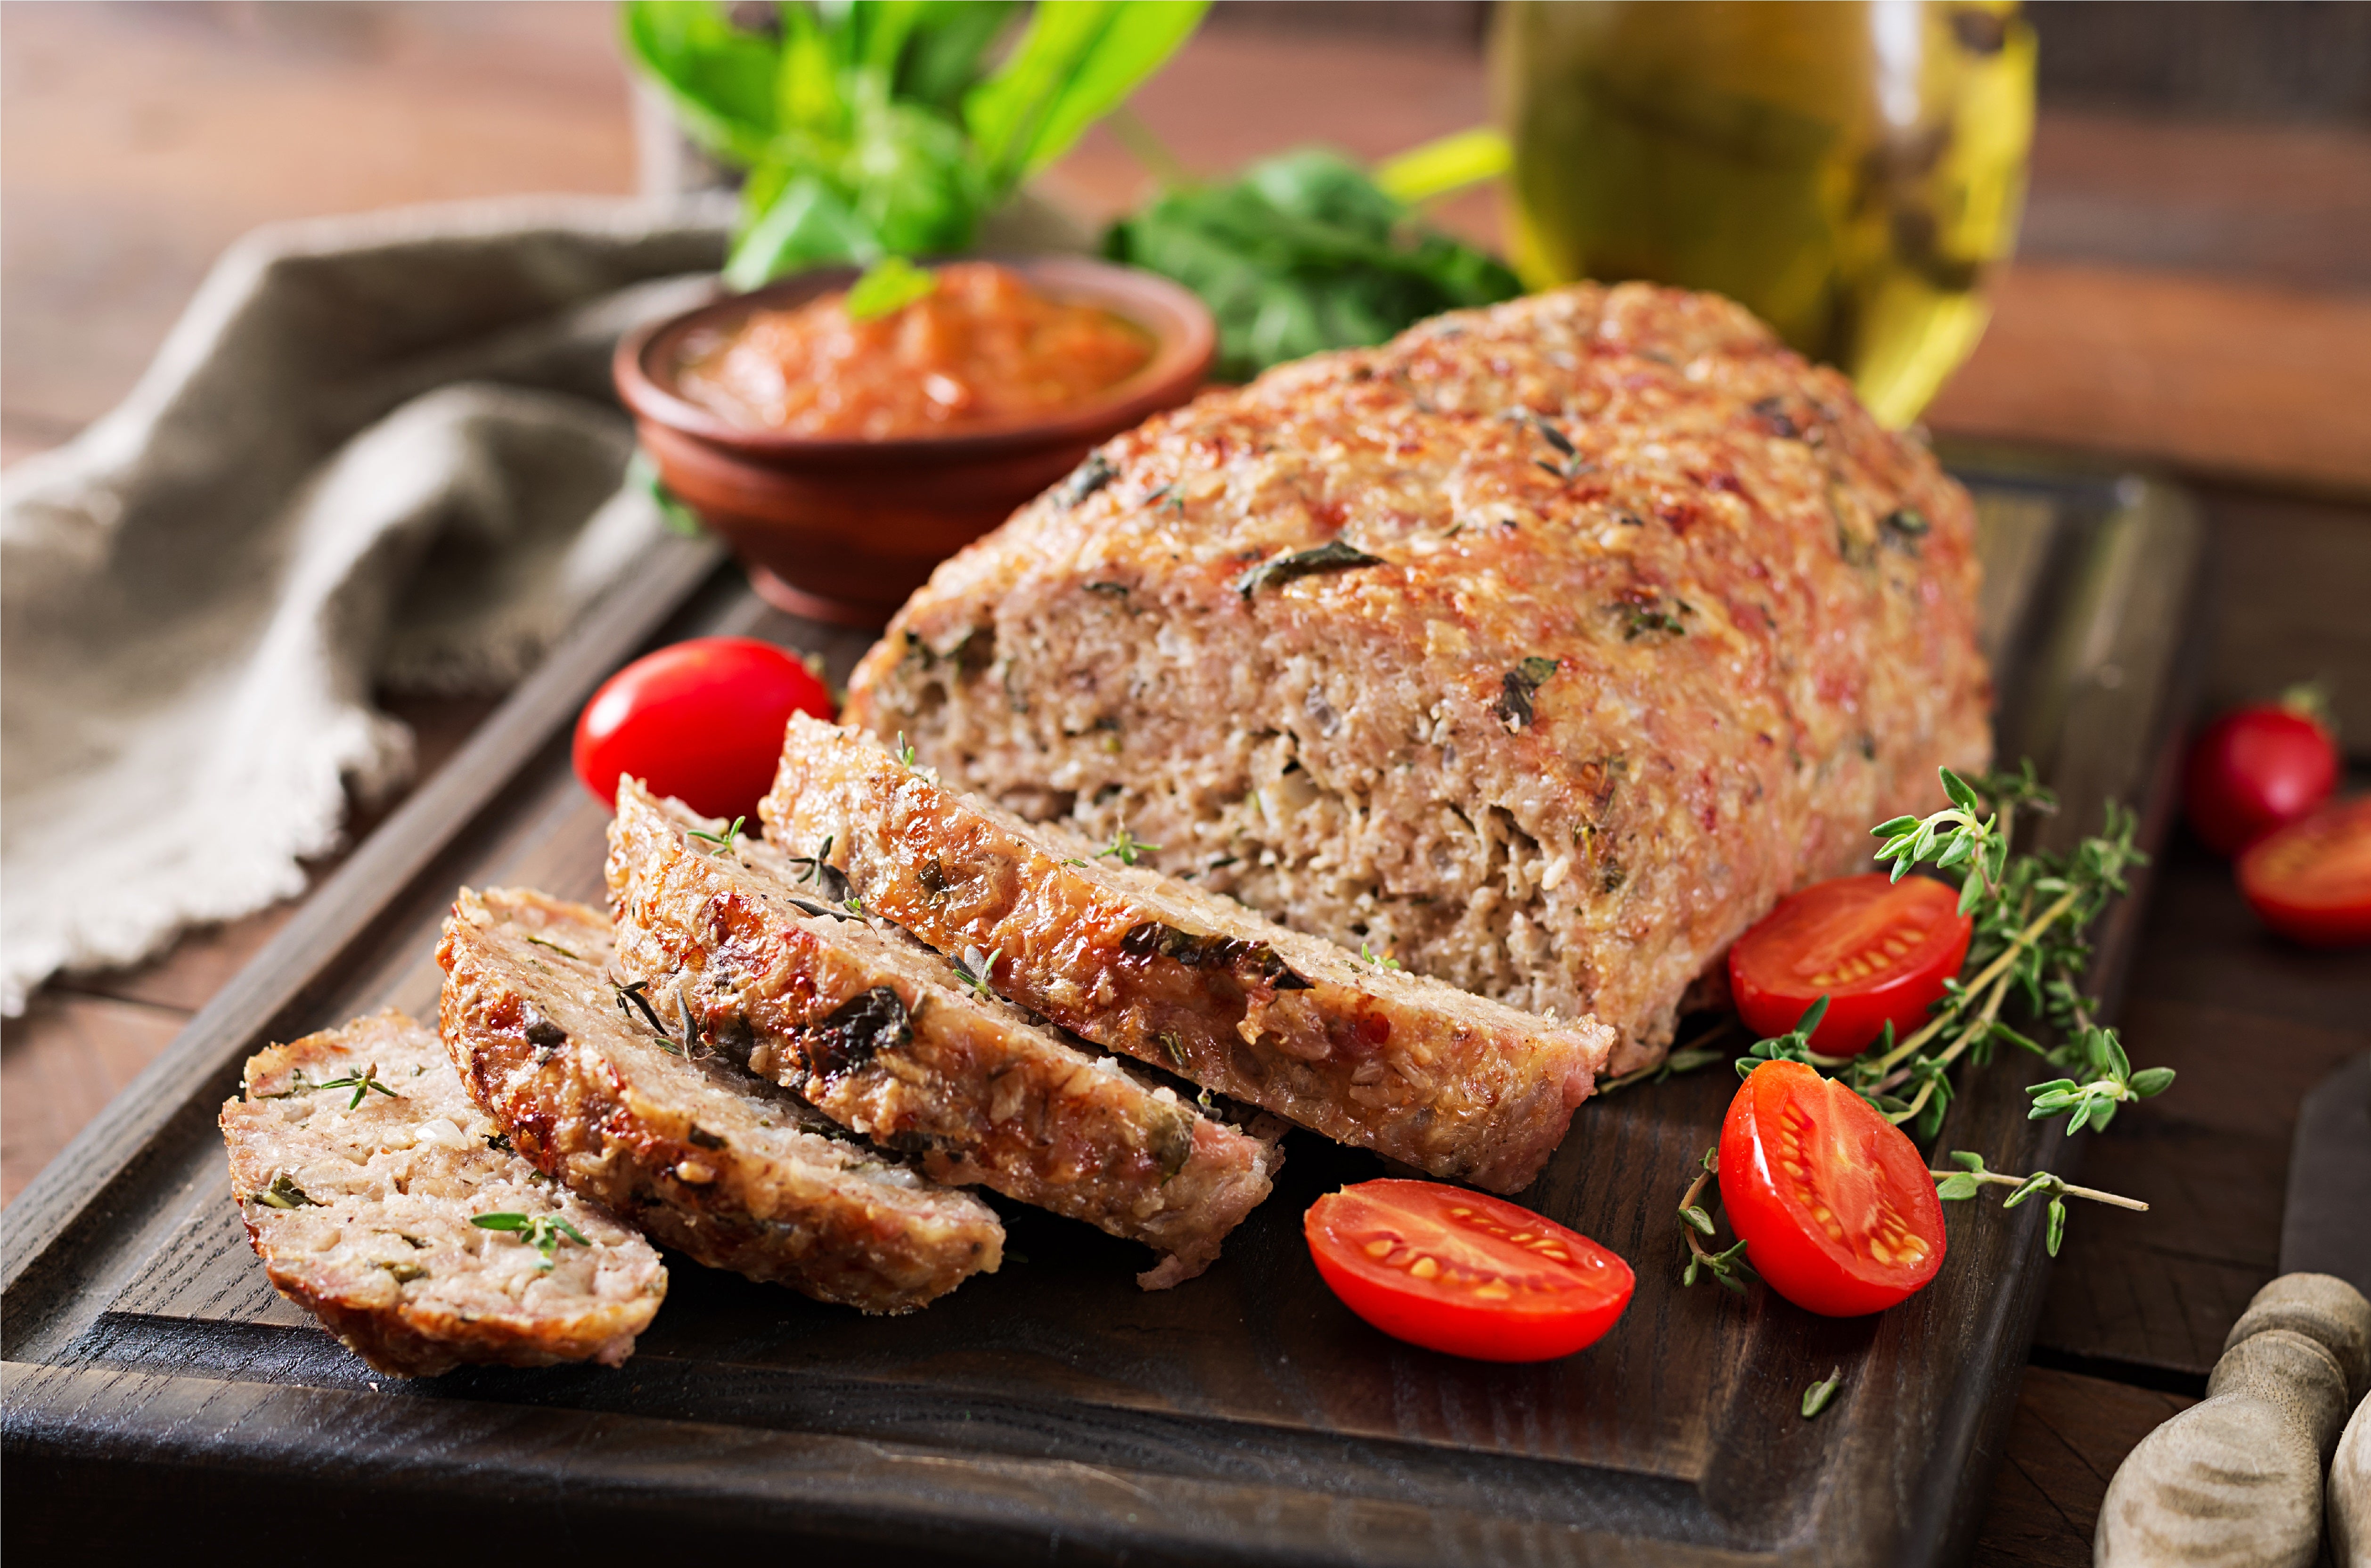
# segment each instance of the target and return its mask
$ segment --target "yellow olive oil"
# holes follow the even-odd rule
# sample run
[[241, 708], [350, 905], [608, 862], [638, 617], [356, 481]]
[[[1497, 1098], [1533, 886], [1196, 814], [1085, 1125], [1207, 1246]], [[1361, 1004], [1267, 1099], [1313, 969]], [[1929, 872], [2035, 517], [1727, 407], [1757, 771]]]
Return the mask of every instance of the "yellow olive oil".
[[2035, 39], [2012, 5], [1995, 0], [1515, 0], [1500, 7], [1492, 45], [1494, 88], [1514, 150], [1509, 223], [1515, 268], [1533, 288], [1576, 279], [1646, 279], [1726, 294], [1758, 313], [1800, 352], [1845, 370], [1877, 417], [1896, 428], [1913, 421], [1983, 333], [1985, 272], [2014, 248], [2032, 126]]

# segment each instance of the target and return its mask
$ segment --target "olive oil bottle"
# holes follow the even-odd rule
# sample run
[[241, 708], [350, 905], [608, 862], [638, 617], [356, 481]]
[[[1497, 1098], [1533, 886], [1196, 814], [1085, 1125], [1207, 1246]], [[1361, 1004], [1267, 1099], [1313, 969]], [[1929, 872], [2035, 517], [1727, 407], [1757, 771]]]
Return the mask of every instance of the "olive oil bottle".
[[1646, 279], [1722, 293], [1754, 309], [1800, 352], [1845, 370], [1876, 416], [1896, 428], [1911, 422], [1982, 336], [1986, 271], [2014, 248], [2033, 118], [2034, 35], [2007, 0], [1515, 0], [1500, 7], [1492, 43], [1494, 90], [1514, 149], [1509, 230], [1517, 270], [1532, 287], [1576, 279]]

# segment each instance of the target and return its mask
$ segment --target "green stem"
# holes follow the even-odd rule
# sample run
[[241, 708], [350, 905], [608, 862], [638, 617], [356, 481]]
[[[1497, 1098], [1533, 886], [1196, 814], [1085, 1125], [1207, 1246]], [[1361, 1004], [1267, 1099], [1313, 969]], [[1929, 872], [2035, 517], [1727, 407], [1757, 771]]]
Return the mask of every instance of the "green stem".
[[[2071, 888], [2012, 938], [2010, 941], [1965, 989], [1969, 992], [1979, 991], [2000, 977], [2018, 954], [2061, 917], [2076, 902], [2077, 891]], [[1953, 1013], [1948, 1011], [1936, 1018], [1874, 1064], [1880, 1073], [1893, 1068], [1953, 1021]]]
[[[2099, 1190], [2062, 1183], [2059, 1190], [2064, 1195], [2076, 1196], [2138, 1212], [2147, 1212], [2151, 1206], [2146, 1203]], [[2006, 1185], [2013, 1187], [2023, 1185], [2030, 1178], [1989, 1171], [1930, 1170], [1929, 1175], [1938, 1179], [1969, 1176], [1980, 1183]]]

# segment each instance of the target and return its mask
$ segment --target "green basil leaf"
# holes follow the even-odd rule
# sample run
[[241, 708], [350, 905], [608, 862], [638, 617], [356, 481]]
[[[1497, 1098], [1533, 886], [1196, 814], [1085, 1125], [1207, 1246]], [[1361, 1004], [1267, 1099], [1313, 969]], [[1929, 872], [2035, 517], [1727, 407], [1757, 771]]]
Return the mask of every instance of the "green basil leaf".
[[734, 290], [751, 290], [776, 277], [805, 268], [847, 263], [871, 264], [885, 253], [879, 238], [850, 207], [846, 201], [815, 174], [798, 174], [785, 182], [779, 196], [734, 247], [723, 272], [723, 281]]
[[723, 6], [705, 0], [628, 0], [619, 12], [622, 40], [627, 55], [667, 95], [686, 132], [709, 153], [742, 167], [753, 167], [764, 158], [775, 130], [777, 46], [768, 38], [734, 28]]
[[865, 320], [891, 314], [935, 292], [937, 280], [929, 270], [915, 267], [902, 257], [893, 255], [873, 265], [849, 291], [845, 304], [846, 314], [853, 320]]

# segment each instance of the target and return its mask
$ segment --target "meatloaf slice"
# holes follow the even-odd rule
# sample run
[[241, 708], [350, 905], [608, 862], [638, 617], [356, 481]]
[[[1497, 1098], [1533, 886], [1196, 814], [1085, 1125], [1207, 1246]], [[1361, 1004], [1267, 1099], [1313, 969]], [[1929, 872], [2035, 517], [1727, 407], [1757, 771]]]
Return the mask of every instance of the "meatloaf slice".
[[612, 927], [600, 912], [529, 891], [463, 889], [443, 931], [441, 1021], [445, 1045], [467, 1087], [530, 1162], [699, 1261], [874, 1313], [913, 1310], [1001, 1260], [1002, 1226], [986, 1206], [853, 1142], [822, 1135], [820, 1118], [789, 1093], [715, 1057], [686, 1056], [675, 1002], [611, 982]]
[[1507, 1193], [1523, 1188], [1559, 1142], [1612, 1044], [1612, 1032], [1592, 1020], [1554, 1022], [1366, 961], [1327, 941], [1276, 926], [1240, 905], [1151, 871], [1105, 865], [988, 802], [952, 790], [862, 734], [794, 715], [775, 784], [760, 808], [771, 840], [832, 866], [867, 911], [888, 917], [941, 951], [981, 953], [989, 983], [1005, 997], [1098, 1044], [1134, 1055], [1345, 1142], [1359, 1144], [1430, 1172]]
[[[242, 1090], [220, 1113], [234, 1189], [251, 1241], [276, 1289], [318, 1318], [372, 1368], [395, 1377], [430, 1376], [468, 1362], [534, 1366], [588, 1359], [622, 1364], [665, 1295], [667, 1273], [652, 1247], [607, 1211], [555, 1184], [517, 1156], [464, 1090], [434, 1032], [393, 1009], [256, 1054], [245, 1066]], [[516, 1228], [496, 1230], [470, 1223], [480, 1216], [518, 1216]]]
[[1691, 984], [1787, 891], [1864, 862], [1874, 822], [1943, 806], [1935, 768], [1987, 766], [1989, 682], [1978, 644], [1974, 507], [1920, 443], [1880, 428], [1834, 370], [1807, 364], [1740, 306], [1714, 296], [1628, 282], [1579, 285], [1423, 322], [1385, 345], [1312, 357], [1145, 422], [933, 573], [851, 676], [846, 718], [886, 740], [901, 732], [950, 784], [1104, 843], [1123, 825], [1162, 847], [1155, 863], [1279, 919], [1532, 1011], [1600, 1018], [1621, 1035], [1613, 1072], [1656, 1060]]
[[1199, 1274], [1217, 1257], [1222, 1239], [1267, 1193], [1281, 1154], [1270, 1144], [1205, 1115], [1167, 1087], [1142, 1083], [1112, 1058], [1077, 1049], [994, 997], [977, 994], [942, 957], [895, 927], [852, 914], [814, 882], [826, 876], [810, 863], [804, 891], [795, 867], [778, 850], [621, 779], [607, 873], [618, 920], [618, 974], [689, 1005], [695, 1049], [715, 1051], [796, 1092], [833, 1120], [890, 1147], [915, 1151], [928, 1174], [946, 1183], [975, 1183], [1151, 1246], [1165, 1257], [1139, 1282], [1157, 1289]]

